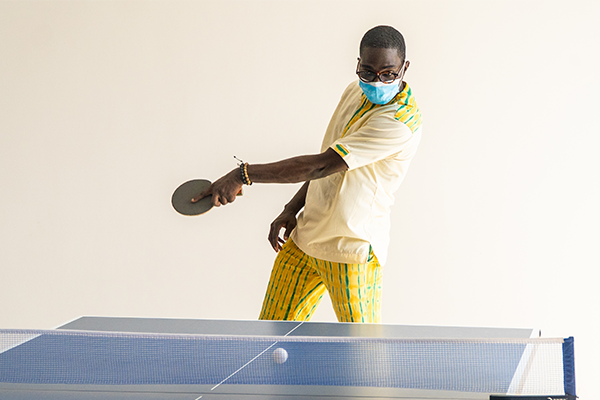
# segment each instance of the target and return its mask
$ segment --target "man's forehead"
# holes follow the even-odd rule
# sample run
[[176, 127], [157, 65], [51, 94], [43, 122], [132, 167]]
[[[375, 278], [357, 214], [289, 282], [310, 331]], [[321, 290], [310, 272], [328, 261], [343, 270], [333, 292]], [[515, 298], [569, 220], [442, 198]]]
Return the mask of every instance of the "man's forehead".
[[381, 62], [386, 61], [390, 62], [397, 63], [402, 61], [398, 53], [398, 50], [393, 48], [380, 48], [366, 47], [360, 51], [360, 57], [362, 63], [371, 62]]

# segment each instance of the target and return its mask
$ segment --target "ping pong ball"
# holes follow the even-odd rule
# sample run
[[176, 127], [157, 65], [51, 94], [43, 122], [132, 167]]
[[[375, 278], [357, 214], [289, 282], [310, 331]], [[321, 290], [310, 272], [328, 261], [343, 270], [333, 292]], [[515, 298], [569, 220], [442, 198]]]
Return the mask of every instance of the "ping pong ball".
[[285, 363], [288, 357], [288, 354], [286, 350], [282, 348], [278, 348], [276, 349], [275, 349], [272, 355], [275, 363], [280, 364]]

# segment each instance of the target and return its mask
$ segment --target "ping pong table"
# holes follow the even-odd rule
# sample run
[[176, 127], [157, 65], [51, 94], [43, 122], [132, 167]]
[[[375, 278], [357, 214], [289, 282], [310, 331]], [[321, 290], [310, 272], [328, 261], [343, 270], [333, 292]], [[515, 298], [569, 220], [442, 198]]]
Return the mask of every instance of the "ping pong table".
[[[93, 399], [127, 400], [156, 399], [178, 400], [327, 399], [473, 399], [488, 400], [492, 394], [505, 394], [523, 389], [523, 383], [536, 367], [531, 357], [545, 346], [564, 349], [563, 340], [531, 338], [537, 333], [531, 329], [479, 328], [273, 321], [190, 320], [134, 318], [81, 317], [52, 331], [16, 330], [0, 331], [10, 339], [0, 342], [0, 398], [9, 400], [34, 399], [50, 400]], [[561, 374], [549, 394], [560, 396], [571, 390], [556, 386], [564, 382]], [[275, 349], [284, 349], [289, 357], [283, 362], [272, 357]], [[560, 374], [567, 370], [560, 359]]]

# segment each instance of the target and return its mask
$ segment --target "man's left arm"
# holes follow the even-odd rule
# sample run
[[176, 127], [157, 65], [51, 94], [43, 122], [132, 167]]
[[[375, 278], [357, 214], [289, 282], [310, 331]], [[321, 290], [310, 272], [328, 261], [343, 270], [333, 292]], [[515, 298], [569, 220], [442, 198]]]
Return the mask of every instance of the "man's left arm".
[[[298, 156], [276, 162], [265, 164], [248, 164], [247, 171], [250, 181], [254, 183], [296, 183], [308, 181], [325, 177], [335, 173], [344, 171], [348, 169], [347, 164], [339, 154], [331, 149], [328, 149], [324, 152], [319, 154]], [[191, 202], [195, 202], [212, 194], [212, 202], [214, 206], [225, 205], [234, 201], [243, 184], [241, 177], [240, 169], [236, 168], [216, 181], [206, 190], [194, 198]]]

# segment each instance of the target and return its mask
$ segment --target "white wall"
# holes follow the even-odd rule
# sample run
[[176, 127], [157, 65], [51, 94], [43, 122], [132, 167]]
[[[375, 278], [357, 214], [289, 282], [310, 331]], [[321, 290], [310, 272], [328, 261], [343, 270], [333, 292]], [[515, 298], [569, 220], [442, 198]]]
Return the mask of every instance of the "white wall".
[[[0, 328], [51, 328], [81, 315], [256, 319], [274, 255], [266, 240], [268, 225], [299, 186], [295, 185], [254, 185], [234, 204], [195, 218], [181, 217], [170, 208], [170, 193], [182, 182], [196, 177], [215, 179], [236, 166], [233, 154], [253, 164], [318, 151], [325, 127], [343, 89], [353, 79], [361, 34], [376, 24], [392, 24], [405, 34], [411, 66], [406, 78], [414, 90], [425, 119], [423, 142], [395, 203], [389, 263], [385, 266], [384, 323], [477, 326], [541, 327], [544, 336], [575, 336], [579, 395], [591, 394], [600, 348], [597, 344], [599, 243], [598, 128], [593, 118], [600, 104], [598, 2], [564, 1], [212, 1], [36, 1], [0, 2], [0, 301]], [[315, 319], [334, 321], [330, 305], [324, 303]]]

